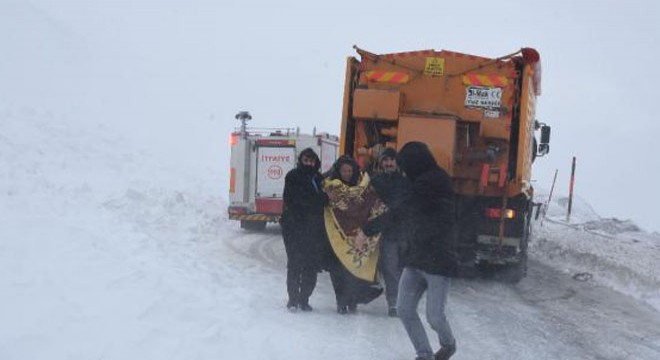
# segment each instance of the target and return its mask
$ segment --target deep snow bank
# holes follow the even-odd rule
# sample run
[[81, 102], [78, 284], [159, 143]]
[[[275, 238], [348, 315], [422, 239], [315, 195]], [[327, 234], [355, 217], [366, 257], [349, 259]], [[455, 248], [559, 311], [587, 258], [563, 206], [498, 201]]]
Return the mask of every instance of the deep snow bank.
[[[216, 337], [225, 330], [216, 328], [224, 311], [242, 312], [242, 305], [233, 298], [246, 294], [239, 288], [240, 281], [230, 277], [214, 277], [214, 272], [194, 271], [210, 257], [198, 255], [199, 247], [190, 245], [200, 238], [217, 241], [221, 206], [214, 193], [194, 180], [194, 175], [178, 171], [181, 167], [165, 158], [156, 157], [103, 125], [76, 121], [33, 108], [12, 109], [2, 108], [0, 114], [0, 281], [3, 305], [0, 309], [0, 359], [187, 358], [222, 353], [222, 344]], [[189, 343], [207, 343], [189, 351]], [[219, 272], [223, 266], [215, 263], [213, 268]], [[230, 294], [221, 290], [235, 288]]]
[[[548, 209], [546, 219], [541, 218], [534, 223], [535, 231], [534, 239], [530, 245], [530, 252], [532, 256], [556, 268], [574, 274], [578, 280], [591, 279], [646, 302], [660, 310], [660, 267], [657, 262], [660, 257], [660, 236], [656, 233], [649, 234], [630, 221], [600, 217], [585, 201], [579, 198], [574, 199], [573, 209], [570, 222], [566, 222], [567, 198], [560, 197], [553, 200]], [[548, 198], [544, 193], [538, 198]]]

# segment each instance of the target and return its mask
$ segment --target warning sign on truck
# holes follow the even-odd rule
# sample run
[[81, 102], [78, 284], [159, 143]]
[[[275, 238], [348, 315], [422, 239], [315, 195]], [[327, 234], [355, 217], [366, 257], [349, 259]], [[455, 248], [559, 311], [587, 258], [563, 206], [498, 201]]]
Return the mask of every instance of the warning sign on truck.
[[424, 74], [431, 76], [444, 76], [445, 59], [443, 58], [431, 57], [427, 57], [426, 60]]
[[500, 109], [502, 105], [502, 89], [495, 87], [469, 86], [466, 89], [465, 106], [469, 108], [498, 109]]

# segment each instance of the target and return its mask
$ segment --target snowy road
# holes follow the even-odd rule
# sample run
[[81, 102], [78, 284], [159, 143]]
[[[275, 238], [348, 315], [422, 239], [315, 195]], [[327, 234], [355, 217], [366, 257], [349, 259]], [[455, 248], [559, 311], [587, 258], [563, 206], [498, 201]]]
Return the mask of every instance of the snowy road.
[[[660, 359], [660, 314], [644, 303], [593, 283], [576, 281], [569, 275], [532, 260], [528, 277], [516, 286], [485, 280], [455, 280], [449, 304], [449, 315], [461, 347], [455, 359]], [[225, 243], [235, 253], [263, 266], [264, 270], [279, 272], [282, 280], [284, 276], [283, 266], [285, 259], [277, 227], [272, 226], [264, 233], [245, 233], [239, 229], [233, 229], [233, 235], [226, 238]], [[372, 358], [387, 359], [410, 358], [406, 342], [398, 338], [395, 347], [389, 340], [403, 334], [395, 328], [401, 325], [389, 323], [383, 327], [368, 324], [370, 317], [378, 324], [383, 322], [384, 302], [380, 299], [373, 304], [368, 305], [356, 319], [349, 318], [336, 320], [338, 325], [355, 319], [357, 327], [370, 335], [360, 339], [369, 341], [378, 355]], [[337, 316], [332, 313], [332, 292], [326, 275], [320, 278], [319, 288], [312, 301], [319, 309], [319, 316], [327, 317], [330, 322]], [[282, 295], [272, 300], [281, 304], [284, 300], [280, 284], [273, 284], [273, 291]], [[296, 314], [282, 314], [290, 317], [301, 316]]]

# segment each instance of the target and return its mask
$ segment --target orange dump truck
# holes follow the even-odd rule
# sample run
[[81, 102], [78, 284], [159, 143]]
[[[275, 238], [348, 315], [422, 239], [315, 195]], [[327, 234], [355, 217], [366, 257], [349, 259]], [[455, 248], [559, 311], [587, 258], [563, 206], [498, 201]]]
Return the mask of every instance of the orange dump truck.
[[[456, 196], [456, 214], [460, 258], [466, 269], [497, 270], [505, 279], [516, 282], [525, 276], [533, 206], [533, 189], [530, 182], [533, 160], [549, 152], [550, 127], [535, 120], [536, 99], [540, 93], [541, 71], [539, 53], [532, 48], [524, 48], [512, 54], [496, 58], [490, 58], [448, 51], [428, 50], [377, 55], [355, 47], [361, 58], [348, 57], [342, 117], [340, 153], [354, 156], [364, 168], [370, 168], [384, 147], [400, 148], [409, 141], [421, 141], [429, 146], [439, 165], [451, 175]], [[534, 136], [537, 130], [541, 133], [539, 142]]]

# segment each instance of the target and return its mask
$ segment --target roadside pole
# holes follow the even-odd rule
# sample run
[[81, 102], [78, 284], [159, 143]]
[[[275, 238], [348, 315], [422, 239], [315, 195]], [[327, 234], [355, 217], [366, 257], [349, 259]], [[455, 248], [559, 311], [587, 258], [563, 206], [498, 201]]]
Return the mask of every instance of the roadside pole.
[[567, 216], [566, 222], [570, 224], [570, 219], [572, 208], [573, 193], [574, 189], [574, 184], [576, 165], [576, 157], [573, 157], [571, 173], [570, 181], [569, 194], [569, 198]]

